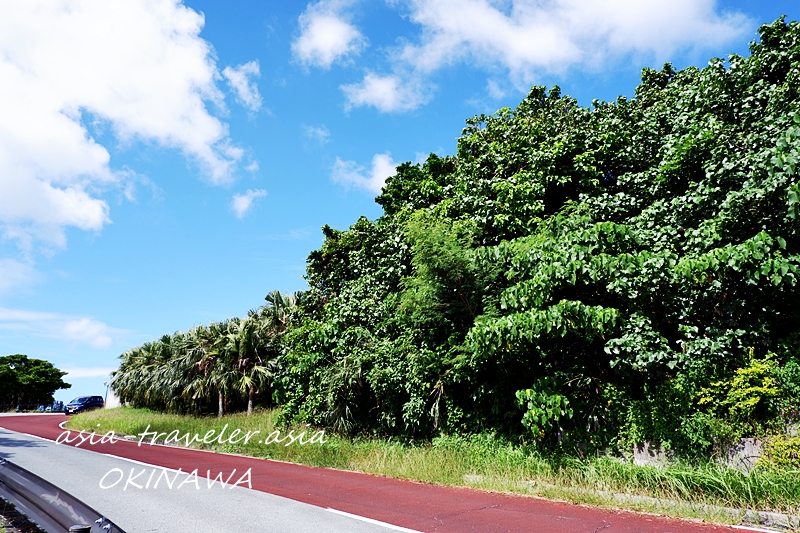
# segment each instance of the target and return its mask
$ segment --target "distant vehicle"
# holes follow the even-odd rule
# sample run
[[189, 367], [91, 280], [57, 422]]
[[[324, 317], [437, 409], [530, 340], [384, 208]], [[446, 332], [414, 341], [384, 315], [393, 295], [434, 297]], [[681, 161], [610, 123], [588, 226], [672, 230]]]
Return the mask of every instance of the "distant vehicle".
[[64, 407], [64, 413], [68, 415], [75, 414], [85, 411], [96, 409], [104, 407], [104, 402], [102, 396], [85, 396], [81, 397], [75, 398]]

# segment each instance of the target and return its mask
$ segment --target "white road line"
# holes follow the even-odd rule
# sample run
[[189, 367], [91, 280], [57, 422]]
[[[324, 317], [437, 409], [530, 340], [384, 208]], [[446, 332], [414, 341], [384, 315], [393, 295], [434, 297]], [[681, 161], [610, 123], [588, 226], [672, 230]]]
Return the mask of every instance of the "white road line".
[[331, 508], [327, 508], [324, 510], [337, 514], [376, 525], [393, 530], [408, 533], [422, 533], [418, 531], [406, 528], [387, 523], [372, 519], [349, 513]]
[[49, 442], [54, 442], [54, 441], [35, 435], [27, 433], [20, 433], [22, 434], [30, 437]]
[[749, 526], [735, 525], [730, 526], [736, 529], [740, 529], [746, 531], [760, 532], [767, 533], [778, 533], [782, 530], [775, 529], [771, 529], [757, 528]]

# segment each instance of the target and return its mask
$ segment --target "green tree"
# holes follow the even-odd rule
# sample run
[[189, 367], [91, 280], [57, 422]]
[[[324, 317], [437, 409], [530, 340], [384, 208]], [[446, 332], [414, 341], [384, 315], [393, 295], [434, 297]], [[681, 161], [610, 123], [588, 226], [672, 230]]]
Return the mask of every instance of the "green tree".
[[53, 364], [43, 360], [29, 358], [25, 355], [17, 354], [0, 357], [0, 399], [0, 403], [13, 406], [18, 405], [47, 405], [53, 403], [53, 395], [56, 390], [71, 388], [71, 384], [64, 382], [62, 378], [67, 373], [56, 368]]

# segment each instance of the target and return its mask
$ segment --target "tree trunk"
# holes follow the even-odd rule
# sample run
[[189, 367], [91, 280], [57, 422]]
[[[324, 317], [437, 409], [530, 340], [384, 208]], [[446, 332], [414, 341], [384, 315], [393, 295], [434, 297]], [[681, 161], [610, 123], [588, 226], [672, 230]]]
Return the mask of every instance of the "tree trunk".
[[223, 393], [219, 391], [218, 410], [218, 417], [222, 417], [224, 413], [223, 401], [224, 401]]
[[248, 416], [252, 414], [254, 401], [255, 390], [253, 386], [251, 386], [249, 390], [247, 412]]

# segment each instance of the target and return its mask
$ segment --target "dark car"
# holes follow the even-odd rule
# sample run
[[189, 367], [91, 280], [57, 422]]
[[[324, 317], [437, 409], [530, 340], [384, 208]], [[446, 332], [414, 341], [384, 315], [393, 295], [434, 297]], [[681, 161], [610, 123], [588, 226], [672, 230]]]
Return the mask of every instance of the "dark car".
[[76, 398], [67, 404], [64, 408], [64, 413], [68, 415], [75, 414], [81, 412], [105, 407], [104, 406], [104, 399], [100, 396], [84, 396]]

